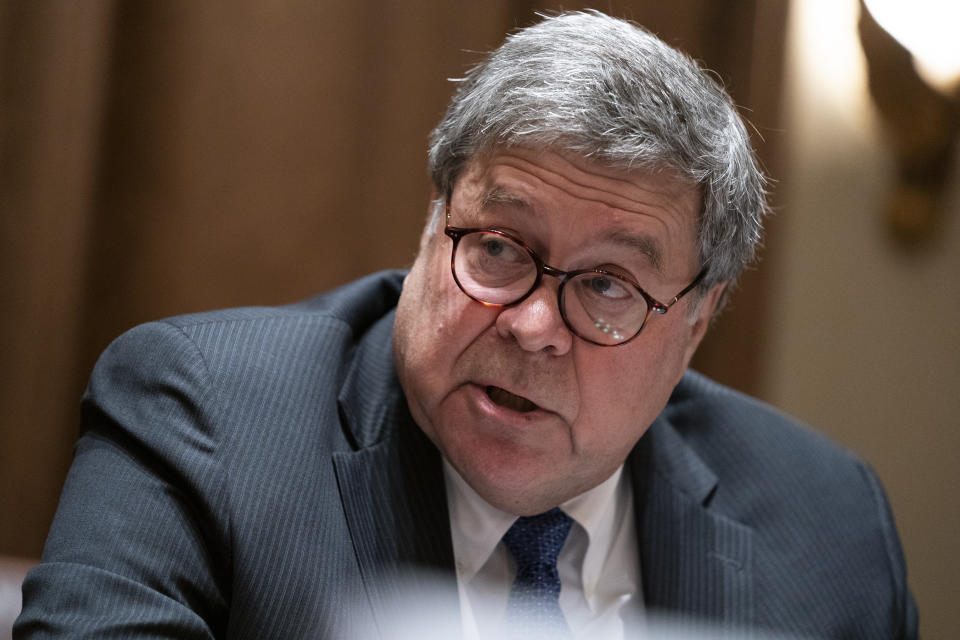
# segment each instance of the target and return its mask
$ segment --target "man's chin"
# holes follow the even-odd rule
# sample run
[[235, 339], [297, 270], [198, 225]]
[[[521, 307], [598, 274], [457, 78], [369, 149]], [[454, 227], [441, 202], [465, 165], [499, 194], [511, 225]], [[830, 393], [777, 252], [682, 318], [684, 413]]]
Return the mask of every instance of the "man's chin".
[[479, 496], [496, 508], [518, 516], [539, 514], [557, 506], [581, 492], [563, 480], [568, 478], [561, 473], [561, 465], [513, 458], [509, 460], [502, 459], [493, 464], [479, 466], [476, 458], [460, 470], [460, 474]]

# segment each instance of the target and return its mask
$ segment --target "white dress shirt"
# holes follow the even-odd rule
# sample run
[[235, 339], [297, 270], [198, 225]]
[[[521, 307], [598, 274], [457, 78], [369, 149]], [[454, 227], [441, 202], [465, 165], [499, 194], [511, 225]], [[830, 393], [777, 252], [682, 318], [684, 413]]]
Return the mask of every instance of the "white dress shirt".
[[[631, 487], [621, 467], [607, 481], [559, 506], [575, 521], [558, 558], [558, 570], [561, 581], [560, 606], [575, 638], [623, 639], [625, 624], [629, 629], [641, 622], [643, 613], [637, 540]], [[513, 559], [501, 539], [517, 517], [492, 506], [477, 494], [445, 460], [444, 469], [464, 640], [487, 640], [501, 637], [506, 604], [515, 573]]]

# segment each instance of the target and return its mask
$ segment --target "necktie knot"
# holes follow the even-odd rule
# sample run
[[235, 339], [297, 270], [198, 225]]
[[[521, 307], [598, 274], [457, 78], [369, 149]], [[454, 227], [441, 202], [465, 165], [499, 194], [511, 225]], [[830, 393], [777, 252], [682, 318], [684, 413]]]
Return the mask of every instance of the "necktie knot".
[[557, 558], [572, 525], [572, 520], [559, 507], [535, 516], [519, 517], [503, 537], [504, 542], [516, 562], [518, 579], [523, 575], [533, 579], [552, 568], [555, 573]]

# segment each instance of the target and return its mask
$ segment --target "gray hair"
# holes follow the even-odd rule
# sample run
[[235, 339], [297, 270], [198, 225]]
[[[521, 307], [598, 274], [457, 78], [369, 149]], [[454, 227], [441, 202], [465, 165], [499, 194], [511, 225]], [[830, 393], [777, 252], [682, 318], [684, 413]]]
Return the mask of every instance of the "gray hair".
[[[753, 258], [762, 233], [762, 218], [768, 211], [764, 176], [754, 155], [746, 129], [729, 96], [694, 60], [674, 49], [638, 25], [594, 11], [550, 15], [537, 24], [517, 31], [464, 77], [445, 114], [430, 136], [429, 170], [440, 197], [446, 201], [468, 162], [478, 154], [498, 147], [520, 145], [571, 153], [619, 168], [672, 169], [701, 188], [702, 205], [699, 223], [699, 260], [709, 268], [702, 286], [733, 281]], [[434, 207], [435, 219], [443, 207]]]

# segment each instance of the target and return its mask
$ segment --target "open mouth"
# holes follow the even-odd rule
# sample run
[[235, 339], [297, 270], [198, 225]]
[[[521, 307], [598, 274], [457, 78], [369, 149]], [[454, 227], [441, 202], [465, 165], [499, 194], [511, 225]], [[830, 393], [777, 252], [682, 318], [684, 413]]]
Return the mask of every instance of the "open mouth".
[[501, 388], [492, 385], [486, 387], [485, 392], [492, 401], [498, 405], [519, 412], [529, 412], [538, 408], [536, 404], [525, 398], [514, 394]]

